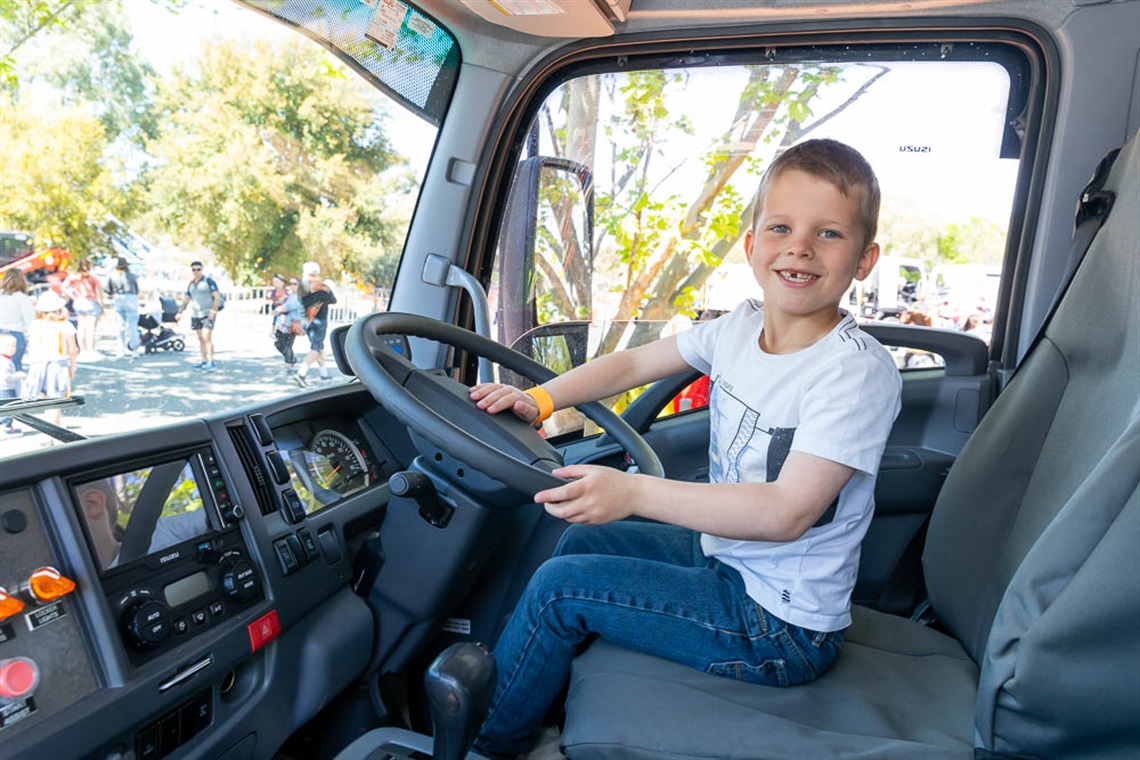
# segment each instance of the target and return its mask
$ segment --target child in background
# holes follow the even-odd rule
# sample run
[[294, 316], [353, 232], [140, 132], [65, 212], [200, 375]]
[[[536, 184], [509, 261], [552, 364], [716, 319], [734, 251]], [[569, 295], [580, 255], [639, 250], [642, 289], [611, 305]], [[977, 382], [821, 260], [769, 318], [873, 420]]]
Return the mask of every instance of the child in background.
[[[17, 342], [15, 336], [8, 334], [0, 334], [0, 400], [14, 399], [19, 396], [20, 382], [25, 375], [16, 370], [13, 357], [17, 349]], [[15, 434], [21, 432], [13, 426], [11, 418], [0, 418], [0, 426], [5, 434]]]
[[[38, 297], [35, 304], [36, 316], [29, 330], [27, 345], [29, 367], [23, 391], [24, 398], [33, 399], [66, 398], [70, 396], [78, 355], [77, 330], [67, 319], [66, 301], [54, 291], [47, 290]], [[55, 408], [44, 412], [45, 420], [58, 426], [61, 421], [61, 409]]]
[[283, 372], [290, 374], [296, 371], [296, 358], [293, 346], [296, 336], [304, 333], [304, 308], [298, 292], [300, 284], [298, 278], [294, 277], [289, 279], [285, 289], [285, 295], [275, 307], [273, 327], [276, 350], [282, 355], [285, 363]]

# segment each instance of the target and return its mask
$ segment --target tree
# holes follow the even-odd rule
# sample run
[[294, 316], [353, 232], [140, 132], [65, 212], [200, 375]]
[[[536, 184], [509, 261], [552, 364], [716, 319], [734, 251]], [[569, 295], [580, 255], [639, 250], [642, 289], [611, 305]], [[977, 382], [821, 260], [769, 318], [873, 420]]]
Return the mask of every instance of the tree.
[[369, 273], [377, 270], [377, 259], [397, 258], [395, 221], [382, 201], [392, 193], [406, 192], [406, 184], [383, 173], [401, 163], [378, 124], [382, 116], [378, 103], [364, 96], [332, 57], [300, 39], [276, 49], [261, 41], [246, 43], [224, 41], [206, 45], [195, 65], [177, 70], [159, 85], [158, 99], [163, 127], [161, 136], [147, 145], [155, 160], [147, 177], [160, 224], [190, 242], [208, 247], [235, 279], [262, 281], [267, 271], [299, 269], [302, 260], [317, 260], [327, 272]]
[[0, 195], [0, 223], [4, 228], [33, 232], [41, 248], [45, 243], [65, 247], [75, 256], [92, 256], [109, 249], [108, 237], [103, 222], [109, 214], [125, 216], [130, 213], [134, 200], [132, 194], [115, 184], [116, 162], [105, 154], [107, 141], [104, 124], [80, 106], [61, 106], [45, 111], [33, 111], [15, 108], [8, 94], [0, 93], [0, 165], [0, 175], [3, 179]]

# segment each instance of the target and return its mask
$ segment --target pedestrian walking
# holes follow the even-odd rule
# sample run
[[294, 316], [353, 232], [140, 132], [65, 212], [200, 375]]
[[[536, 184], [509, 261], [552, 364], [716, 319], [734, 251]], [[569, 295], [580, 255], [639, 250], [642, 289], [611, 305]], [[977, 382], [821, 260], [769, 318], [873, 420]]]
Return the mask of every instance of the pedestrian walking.
[[34, 302], [28, 291], [28, 284], [23, 272], [13, 268], [5, 272], [0, 284], [0, 334], [12, 335], [17, 345], [11, 359], [17, 372], [24, 370], [23, 359], [26, 349], [26, 337], [35, 315]]
[[305, 330], [310, 342], [310, 348], [296, 377], [297, 383], [303, 387], [307, 384], [307, 376], [312, 365], [316, 364], [321, 379], [326, 381], [329, 377], [323, 353], [327, 327], [329, 305], [337, 303], [336, 296], [327, 280], [322, 280], [319, 264], [310, 261], [303, 264], [303, 274], [306, 280], [307, 292], [302, 296], [307, 322]]
[[198, 336], [201, 361], [195, 368], [206, 371], [214, 371], [216, 367], [214, 360], [213, 334], [218, 313], [221, 307], [221, 295], [216, 283], [213, 279], [204, 275], [202, 262], [195, 261], [191, 263], [192, 278], [187, 286], [181, 307], [178, 312], [179, 319], [184, 310], [190, 309], [191, 327]]
[[282, 356], [285, 364], [284, 371], [291, 374], [296, 371], [296, 357], [293, 347], [296, 336], [305, 334], [304, 317], [304, 308], [298, 292], [300, 284], [299, 280], [294, 277], [289, 279], [285, 286], [285, 296], [274, 309], [273, 330], [275, 348]]
[[114, 270], [103, 287], [103, 291], [112, 300], [112, 307], [118, 318], [119, 324], [119, 344], [117, 355], [134, 357], [139, 345], [138, 321], [139, 317], [139, 288], [136, 276], [130, 271], [127, 259], [119, 256]]
[[[23, 388], [23, 397], [27, 399], [45, 399], [66, 398], [70, 396], [78, 355], [78, 347], [75, 328], [68, 319], [67, 301], [55, 291], [48, 290], [40, 294], [35, 303], [36, 315], [28, 334], [28, 351], [29, 367]], [[44, 412], [45, 420], [57, 426], [61, 424], [61, 409], [55, 408]]]
[[67, 278], [63, 285], [64, 294], [71, 299], [73, 309], [77, 319], [77, 334], [80, 361], [95, 361], [101, 358], [95, 347], [97, 323], [103, 312], [103, 291], [99, 279], [92, 273], [90, 259], [83, 258], [77, 264], [76, 271]]

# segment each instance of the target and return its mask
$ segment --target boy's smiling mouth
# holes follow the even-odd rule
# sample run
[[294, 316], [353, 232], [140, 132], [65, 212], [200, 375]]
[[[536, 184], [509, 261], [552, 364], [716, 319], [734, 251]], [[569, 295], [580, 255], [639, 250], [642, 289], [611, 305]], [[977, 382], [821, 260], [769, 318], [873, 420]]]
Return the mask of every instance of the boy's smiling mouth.
[[795, 270], [777, 270], [777, 274], [781, 279], [793, 284], [806, 284], [817, 279], [820, 276], [813, 274]]

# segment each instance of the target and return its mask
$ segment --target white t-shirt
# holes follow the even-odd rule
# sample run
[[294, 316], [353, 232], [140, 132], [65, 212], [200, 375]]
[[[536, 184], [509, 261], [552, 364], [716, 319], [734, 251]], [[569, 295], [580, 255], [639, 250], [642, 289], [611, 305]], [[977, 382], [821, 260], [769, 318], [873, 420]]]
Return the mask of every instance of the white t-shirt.
[[702, 550], [740, 572], [750, 596], [769, 612], [790, 623], [816, 631], [835, 631], [850, 625], [850, 598], [858, 571], [860, 545], [871, 520], [876, 473], [892, 424], [900, 409], [901, 378], [889, 353], [847, 314], [829, 334], [806, 349], [790, 354], [774, 355], [763, 352], [758, 342], [763, 324], [763, 304], [749, 299], [725, 316], [676, 335], [680, 353], [691, 366], [710, 375], [710, 482], [774, 482], [790, 450], [799, 451], [850, 466], [856, 471], [821, 520], [798, 539], [788, 542], [739, 541], [701, 534]]

